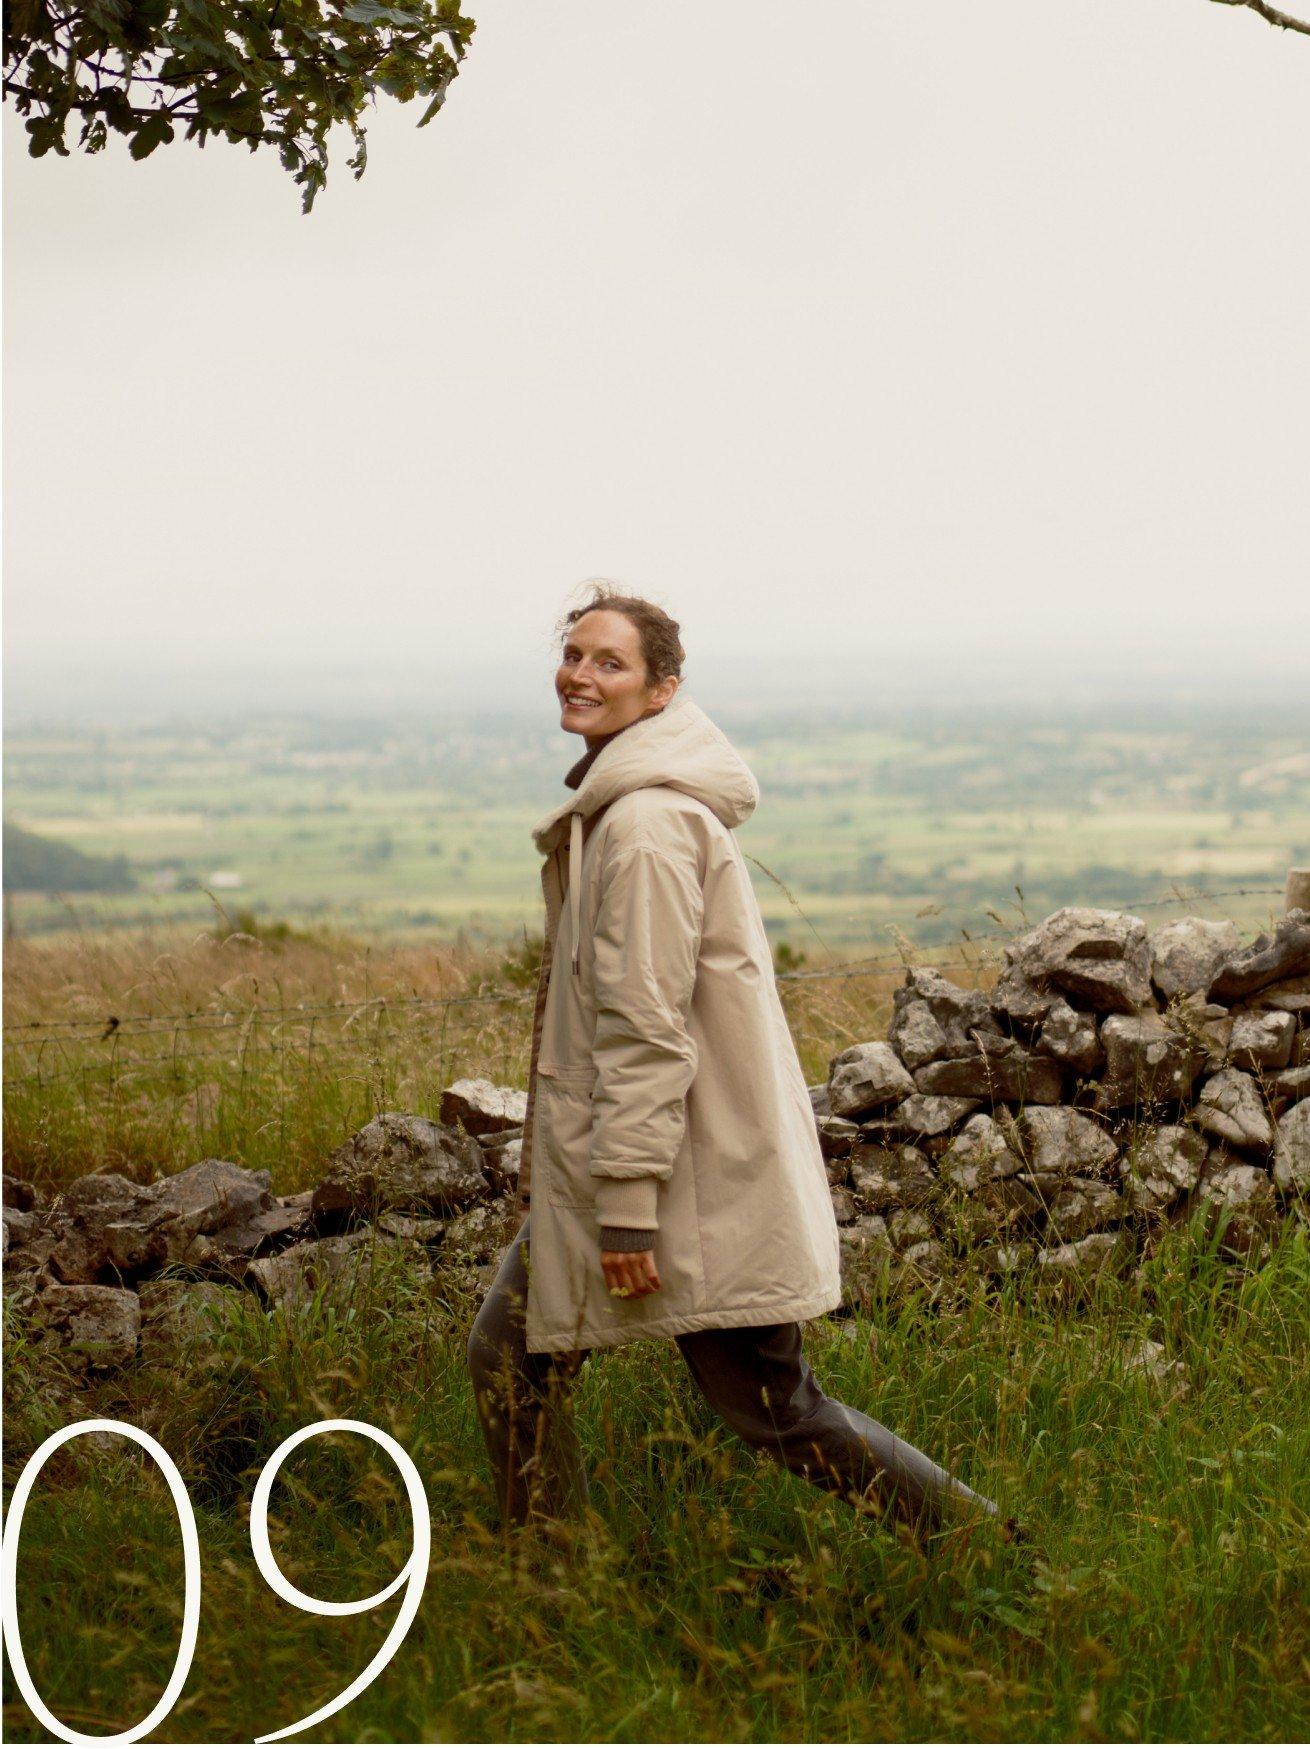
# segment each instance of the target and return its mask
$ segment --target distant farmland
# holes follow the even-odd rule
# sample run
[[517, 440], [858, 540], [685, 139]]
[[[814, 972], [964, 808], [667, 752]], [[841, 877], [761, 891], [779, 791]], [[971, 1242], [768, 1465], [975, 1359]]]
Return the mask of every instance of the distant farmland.
[[[1310, 712], [1300, 719], [1115, 710], [1098, 719], [1058, 720], [1020, 712], [881, 716], [873, 712], [719, 718], [761, 780], [762, 806], [741, 832], [771, 936], [817, 963], [831, 953], [894, 947], [898, 931], [929, 944], [1014, 925], [1067, 902], [1120, 906], [1161, 899], [1160, 917], [1206, 905], [1170, 892], [1228, 894], [1214, 909], [1251, 927], [1279, 905], [1264, 891], [1246, 897], [1232, 889], [1280, 887], [1289, 864], [1310, 862]], [[126, 858], [137, 887], [120, 893], [10, 891], [10, 920], [24, 934], [209, 925], [238, 913], [401, 941], [424, 937], [496, 942], [539, 923], [538, 863], [529, 827], [566, 794], [561, 778], [582, 744], [557, 732], [548, 705], [540, 721], [459, 717], [344, 721], [286, 715], [122, 730], [48, 727], [11, 732], [6, 745], [6, 817], [83, 854]]]

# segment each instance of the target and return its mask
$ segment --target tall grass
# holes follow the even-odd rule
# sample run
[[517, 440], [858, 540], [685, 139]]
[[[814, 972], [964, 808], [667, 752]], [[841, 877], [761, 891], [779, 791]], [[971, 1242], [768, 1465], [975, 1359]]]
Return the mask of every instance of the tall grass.
[[[280, 1602], [259, 1577], [248, 1543], [248, 1499], [260, 1467], [288, 1433], [327, 1416], [359, 1418], [395, 1434], [423, 1473], [435, 1526], [432, 1566], [420, 1615], [396, 1660], [364, 1696], [314, 1734], [330, 1741], [1023, 1739], [1296, 1740], [1310, 1735], [1310, 1255], [1305, 1227], [1290, 1222], [1266, 1264], [1243, 1277], [1182, 1230], [1167, 1233], [1133, 1279], [1104, 1279], [1082, 1307], [1036, 1302], [962, 1278], [943, 1297], [872, 1304], [860, 1317], [808, 1324], [806, 1351], [826, 1391], [875, 1415], [1022, 1518], [1041, 1544], [1036, 1566], [984, 1535], [949, 1533], [925, 1554], [880, 1517], [860, 1514], [740, 1444], [702, 1402], [673, 1344], [645, 1342], [595, 1354], [581, 1372], [575, 1404], [593, 1481], [589, 1520], [549, 1538], [499, 1529], [464, 1362], [476, 1297], [465, 1277], [387, 1256], [343, 1298], [270, 1311], [241, 1296], [165, 1371], [141, 1365], [78, 1389], [12, 1310], [6, 1314], [6, 1484], [45, 1435], [77, 1418], [110, 1415], [152, 1431], [179, 1464], [197, 1511], [205, 1572], [198, 1656], [180, 1704], [156, 1735], [162, 1740], [244, 1741], [309, 1713], [346, 1685], [382, 1641], [396, 1604], [359, 1619], [313, 1619]], [[250, 1042], [204, 1067], [216, 1095], [190, 1104], [187, 1057], [135, 1079], [125, 1044], [118, 1073], [12, 1087], [5, 1141], [9, 1166], [53, 1184], [94, 1166], [164, 1171], [210, 1152], [273, 1169], [278, 1189], [310, 1181], [326, 1147], [382, 1105], [429, 1110], [454, 1074], [525, 1068], [527, 1012], [508, 1006], [338, 1026], [331, 1050], [284, 1035], [281, 1054]], [[122, 1441], [64, 1446], [37, 1484], [24, 1525], [19, 1610], [29, 1665], [48, 1706], [86, 1731], [109, 1732], [148, 1712], [171, 1670], [180, 1615], [181, 1555], [172, 1503], [150, 1461]], [[486, 963], [204, 942], [170, 961], [87, 945], [73, 966], [19, 959], [7, 1015], [181, 1010], [210, 1014], [278, 991], [305, 1002], [382, 993], [465, 994], [500, 972]], [[372, 1443], [333, 1436], [298, 1451], [273, 1492], [272, 1535], [284, 1572], [305, 1591], [336, 1600], [377, 1591], [408, 1556], [404, 1493]], [[787, 1001], [812, 1079], [842, 1044], [880, 1031], [893, 978], [875, 985], [793, 985]], [[1183, 1367], [1160, 1381], [1126, 1363], [1143, 1336]], [[4, 1726], [15, 1742], [42, 1737], [10, 1681]]]

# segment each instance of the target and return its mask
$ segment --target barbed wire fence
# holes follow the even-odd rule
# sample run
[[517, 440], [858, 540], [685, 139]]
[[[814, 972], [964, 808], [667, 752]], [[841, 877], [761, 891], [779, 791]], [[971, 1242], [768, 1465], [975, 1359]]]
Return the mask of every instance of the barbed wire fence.
[[[243, 1058], [256, 1029], [270, 1026], [274, 1046], [284, 1028], [310, 1023], [306, 1052], [360, 1047], [358, 1023], [369, 1021], [380, 1027], [391, 1015], [440, 1011], [443, 1023], [453, 1009], [533, 1002], [535, 988], [488, 989], [446, 997], [372, 997], [311, 1004], [264, 1004], [218, 1011], [200, 1009], [133, 1016], [42, 1017], [3, 1025], [6, 1049], [38, 1050], [38, 1062], [31, 1072], [5, 1078], [5, 1089], [35, 1087], [97, 1075], [137, 1076], [183, 1062], [232, 1061], [232, 1048], [201, 1049], [181, 1044], [183, 1033], [222, 1033], [241, 1028], [238, 1049]], [[934, 944], [917, 944], [897, 929], [898, 950], [889, 954], [861, 957], [814, 969], [785, 969], [774, 973], [777, 983], [799, 984], [878, 977], [922, 963], [944, 970], [978, 970], [984, 966], [980, 956], [940, 957]], [[1189, 893], [1175, 886], [1169, 893], [1120, 902], [1108, 908], [1128, 912], [1239, 897], [1283, 897], [1282, 886], [1240, 887]], [[72, 1047], [84, 1048], [98, 1044], [111, 1046], [108, 1061], [46, 1067], [40, 1058], [48, 1048], [63, 1055]], [[963, 946], [985, 949], [994, 942], [1012, 941], [1030, 925], [1020, 921], [1015, 928], [985, 932], [960, 931]], [[124, 1041], [171, 1033], [172, 1044], [169, 1050], [119, 1055]], [[336, 1035], [314, 1038], [317, 1022], [345, 1015]]]

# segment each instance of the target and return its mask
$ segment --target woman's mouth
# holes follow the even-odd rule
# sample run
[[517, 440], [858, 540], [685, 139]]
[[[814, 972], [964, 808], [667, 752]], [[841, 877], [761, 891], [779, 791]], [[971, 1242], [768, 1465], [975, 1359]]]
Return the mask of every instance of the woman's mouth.
[[564, 694], [564, 700], [566, 707], [587, 709], [600, 708], [602, 701], [581, 695], [571, 694]]

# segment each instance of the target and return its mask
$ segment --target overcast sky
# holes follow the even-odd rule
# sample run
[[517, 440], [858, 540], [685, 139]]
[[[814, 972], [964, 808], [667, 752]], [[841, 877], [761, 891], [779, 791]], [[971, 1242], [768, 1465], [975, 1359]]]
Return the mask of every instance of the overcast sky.
[[754, 671], [808, 692], [920, 688], [983, 672], [1012, 683], [1113, 671], [1136, 686], [1226, 671], [1254, 690], [1304, 675], [1310, 628], [1310, 43], [1207, 0], [828, 0], [816, 7], [724, 0], [688, 11], [599, 0], [469, 2], [479, 29], [443, 115], [418, 132], [420, 107], [382, 101], [369, 127], [369, 171], [354, 183], [343, 141], [312, 217], [272, 153], [178, 144], [134, 165], [116, 140], [99, 158], [27, 159], [20, 124], [6, 115], [6, 672], [11, 700], [77, 692], [97, 667], [149, 699], [151, 666], [216, 697], [240, 670], [339, 677], [350, 667], [434, 697], [518, 697], [552, 666], [551, 626], [574, 583], [601, 572], [655, 595], [682, 621], [693, 691]]

